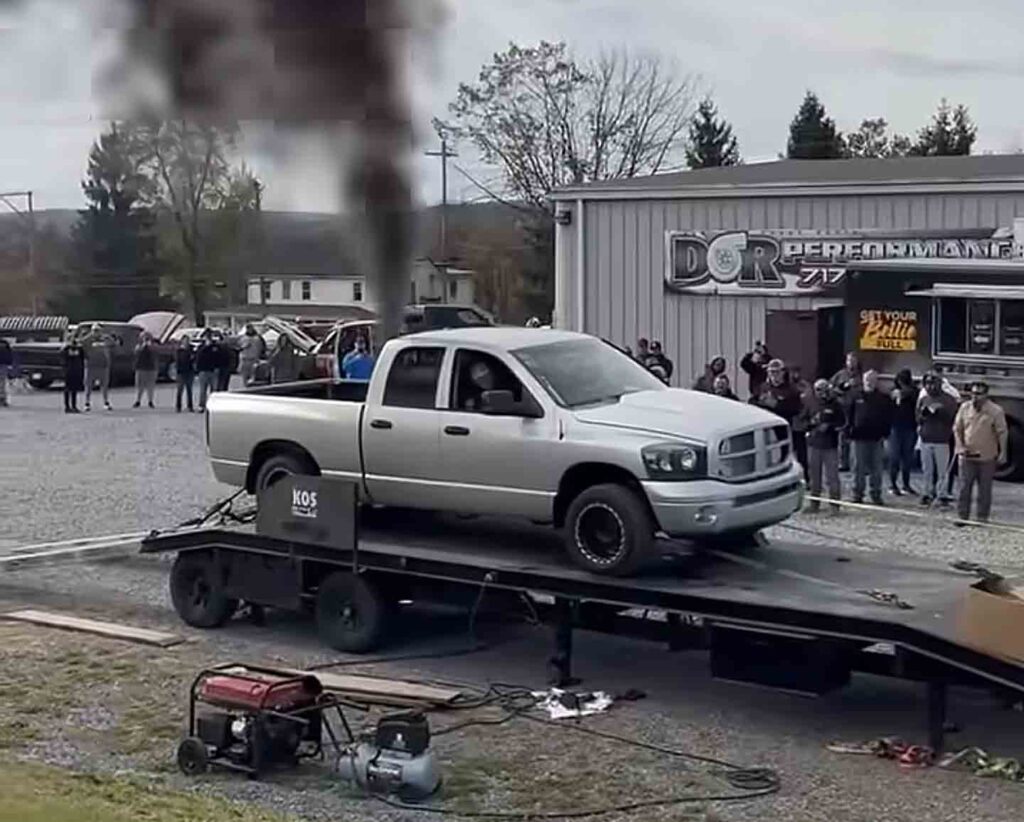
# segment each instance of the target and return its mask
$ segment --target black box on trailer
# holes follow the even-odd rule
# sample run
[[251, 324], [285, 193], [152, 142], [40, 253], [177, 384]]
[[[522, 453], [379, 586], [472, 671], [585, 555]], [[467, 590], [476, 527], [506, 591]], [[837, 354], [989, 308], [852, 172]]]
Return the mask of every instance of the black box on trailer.
[[710, 628], [711, 653], [710, 658], [712, 676], [718, 679], [764, 686], [809, 695], [820, 695], [843, 687], [849, 683], [851, 669], [848, 650], [829, 640], [792, 634], [773, 633], [713, 624]]

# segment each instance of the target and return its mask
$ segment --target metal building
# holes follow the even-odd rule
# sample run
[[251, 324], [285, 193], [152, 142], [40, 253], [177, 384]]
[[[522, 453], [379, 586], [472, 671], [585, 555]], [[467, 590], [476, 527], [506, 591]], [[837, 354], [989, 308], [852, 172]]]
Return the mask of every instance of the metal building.
[[555, 326], [594, 333], [621, 345], [634, 345], [639, 336], [660, 340], [676, 365], [673, 384], [688, 386], [713, 355], [726, 356], [734, 385], [745, 394], [746, 382], [738, 368], [739, 358], [761, 339], [773, 353], [801, 366], [806, 377], [832, 372], [855, 335], [842, 311], [846, 267], [862, 259], [923, 258], [1008, 258], [1021, 256], [1013, 235], [1015, 221], [1024, 216], [1024, 155], [873, 160], [788, 161], [701, 170], [588, 184], [559, 190], [552, 196], [556, 206]]

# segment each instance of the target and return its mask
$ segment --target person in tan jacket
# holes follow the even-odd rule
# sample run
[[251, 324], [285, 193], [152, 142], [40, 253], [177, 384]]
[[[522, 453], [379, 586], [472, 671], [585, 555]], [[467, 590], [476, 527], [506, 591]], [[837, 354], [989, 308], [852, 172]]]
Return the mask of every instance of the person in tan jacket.
[[960, 407], [954, 422], [954, 432], [957, 454], [960, 461], [961, 485], [958, 510], [959, 518], [964, 521], [970, 519], [973, 486], [977, 483], [977, 519], [983, 522], [989, 519], [996, 466], [1006, 461], [1008, 444], [1008, 429], [1003, 409], [988, 398], [989, 388], [986, 383], [979, 381], [971, 385], [971, 399]]

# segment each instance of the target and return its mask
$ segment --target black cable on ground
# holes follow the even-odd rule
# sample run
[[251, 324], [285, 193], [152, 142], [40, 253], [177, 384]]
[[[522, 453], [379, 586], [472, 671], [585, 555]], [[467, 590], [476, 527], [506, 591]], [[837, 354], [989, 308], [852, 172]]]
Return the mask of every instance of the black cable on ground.
[[460, 732], [471, 727], [497, 727], [521, 718], [564, 731], [573, 731], [620, 744], [694, 762], [715, 766], [721, 770], [708, 772], [723, 779], [739, 793], [719, 794], [690, 794], [656, 798], [585, 810], [560, 812], [516, 811], [488, 811], [472, 812], [437, 806], [412, 804], [377, 795], [370, 797], [392, 808], [444, 816], [450, 815], [476, 819], [511, 820], [541, 819], [546, 820], [591, 818], [616, 813], [629, 813], [651, 808], [693, 803], [747, 801], [778, 792], [781, 788], [781, 782], [776, 772], [769, 768], [745, 768], [723, 760], [677, 750], [577, 724], [568, 724], [529, 715], [539, 702], [531, 690], [526, 687], [494, 683], [478, 697], [478, 704], [499, 704], [507, 712], [500, 718], [471, 720], [432, 731], [434, 737]]

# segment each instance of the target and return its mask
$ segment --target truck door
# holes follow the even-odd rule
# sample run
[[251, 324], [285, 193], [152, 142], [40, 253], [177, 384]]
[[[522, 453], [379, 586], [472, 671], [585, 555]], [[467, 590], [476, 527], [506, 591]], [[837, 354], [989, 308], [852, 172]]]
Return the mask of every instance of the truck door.
[[[461, 347], [456, 351], [440, 413], [442, 476], [448, 484], [449, 499], [444, 507], [456, 511], [514, 515], [543, 520], [550, 517], [560, 471], [555, 419], [552, 413], [539, 417], [530, 415], [544, 412], [542, 406], [504, 361], [488, 353]], [[503, 390], [512, 392], [518, 410], [502, 417], [484, 413], [481, 407], [482, 390]]]
[[373, 502], [382, 505], [433, 509], [443, 507], [442, 485], [439, 481], [440, 461], [439, 446], [440, 420], [437, 402], [439, 379], [446, 349], [432, 346], [413, 346], [400, 350], [392, 360], [381, 396], [370, 396], [365, 409], [361, 429], [366, 487]]

